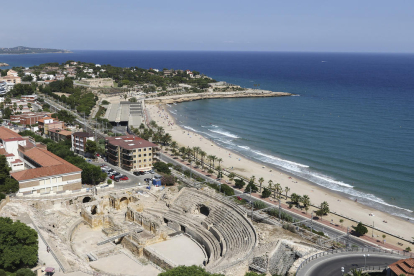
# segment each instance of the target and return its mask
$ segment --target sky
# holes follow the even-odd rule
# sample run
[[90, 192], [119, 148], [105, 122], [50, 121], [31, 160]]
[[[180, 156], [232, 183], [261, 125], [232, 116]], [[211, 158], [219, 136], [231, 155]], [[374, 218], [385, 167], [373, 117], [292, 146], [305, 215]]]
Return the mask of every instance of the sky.
[[167, 0], [150, 1], [132, 0], [73, 0], [69, 1], [55, 0], [20, 0], [14, 9], [4, 10], [1, 15], [3, 26], [0, 30], [0, 47], [26, 46], [78, 50], [180, 50], [225, 51], [305, 51], [330, 52], [414, 52], [414, 0], [389, 1], [371, 0], [324, 1], [320, 0], [305, 1], [251, 0], [213, 0], [205, 1]]

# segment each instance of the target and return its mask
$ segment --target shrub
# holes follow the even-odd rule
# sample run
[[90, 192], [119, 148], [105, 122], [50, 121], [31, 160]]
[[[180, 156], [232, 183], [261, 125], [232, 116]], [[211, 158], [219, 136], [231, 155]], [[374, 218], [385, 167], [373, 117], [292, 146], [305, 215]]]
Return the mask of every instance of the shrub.
[[3, 198], [4, 200], [6, 196], [4, 195], [6, 194], [0, 193], [0, 202]]
[[354, 229], [358, 236], [362, 236], [366, 234], [368, 231], [368, 230], [360, 221], [357, 226], [352, 226], [353, 230]]
[[171, 173], [171, 171], [168, 165], [169, 164], [167, 164], [163, 162], [155, 162], [153, 165], [154, 169], [158, 170], [156, 171], [158, 172], [170, 175]]
[[234, 182], [235, 180], [235, 184], [236, 188], [241, 189], [245, 186], [245, 181], [244, 183], [243, 179], [235, 179]]
[[161, 183], [164, 185], [169, 186], [173, 186], [175, 183], [175, 177], [171, 175], [164, 175], [161, 179]]
[[101, 103], [102, 105], [106, 105], [110, 104], [107, 100], [103, 100]]
[[262, 209], [266, 208], [267, 205], [263, 202], [258, 200], [256, 201], [255, 201], [253, 205], [255, 209]]
[[112, 180], [110, 179], [108, 179], [107, 182], [107, 184], [112, 184]]
[[[280, 217], [281, 219], [286, 221], [289, 222], [293, 222], [294, 220], [292, 216], [282, 211], [281, 210]], [[279, 217], [279, 209], [273, 208], [271, 209], [266, 210], [266, 212], [270, 215], [275, 217]]]
[[267, 188], [264, 188], [262, 192], [262, 198], [266, 198], [270, 196], [271, 195], [271, 191]]

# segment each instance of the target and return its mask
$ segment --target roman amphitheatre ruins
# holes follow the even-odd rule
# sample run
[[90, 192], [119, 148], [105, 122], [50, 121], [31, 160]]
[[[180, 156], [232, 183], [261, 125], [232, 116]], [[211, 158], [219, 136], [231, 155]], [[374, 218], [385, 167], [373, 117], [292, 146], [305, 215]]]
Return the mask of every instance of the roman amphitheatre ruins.
[[[0, 211], [0, 215], [24, 222], [39, 232], [39, 263], [56, 264], [56, 275], [157, 275], [161, 272], [180, 265], [196, 265], [205, 267], [206, 271], [228, 275], [243, 275], [250, 269], [273, 275], [293, 275], [303, 258], [318, 251], [317, 247], [299, 235], [288, 231], [279, 226], [266, 223], [251, 222], [247, 209], [207, 187], [200, 188], [182, 187], [165, 187], [148, 190], [143, 187], [137, 187], [120, 190], [113, 189], [56, 196], [52, 198], [12, 198]], [[46, 252], [49, 246], [50, 253]]]

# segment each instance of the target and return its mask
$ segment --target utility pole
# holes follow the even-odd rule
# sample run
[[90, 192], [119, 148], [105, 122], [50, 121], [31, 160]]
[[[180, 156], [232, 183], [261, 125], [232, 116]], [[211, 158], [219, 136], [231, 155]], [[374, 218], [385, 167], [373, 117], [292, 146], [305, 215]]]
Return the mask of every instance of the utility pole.
[[251, 193], [251, 186], [250, 189], [250, 197], [251, 211], [251, 220], [253, 224], [253, 205]]

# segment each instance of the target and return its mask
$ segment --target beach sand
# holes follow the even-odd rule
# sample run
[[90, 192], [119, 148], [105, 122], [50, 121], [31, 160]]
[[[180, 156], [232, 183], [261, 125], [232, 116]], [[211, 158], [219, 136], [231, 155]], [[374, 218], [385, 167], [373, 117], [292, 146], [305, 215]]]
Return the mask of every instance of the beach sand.
[[[226, 169], [235, 173], [249, 178], [254, 175], [257, 181], [261, 176], [265, 179], [263, 186], [267, 186], [268, 181], [271, 180], [275, 183], [280, 183], [283, 189], [287, 186], [291, 191], [287, 194], [295, 193], [302, 195], [308, 195], [312, 204], [319, 206], [324, 200], [329, 203], [330, 211], [363, 223], [370, 226], [374, 223], [375, 227], [383, 231], [411, 240], [413, 236], [414, 225], [408, 221], [377, 210], [355, 202], [339, 194], [289, 174], [283, 171], [249, 160], [244, 157], [219, 146], [199, 134], [188, 131], [178, 126], [175, 122], [173, 117], [162, 106], [150, 105], [146, 105], [147, 116], [152, 120], [156, 121], [158, 125], [164, 128], [180, 146], [199, 147], [209, 155], [215, 155], [223, 160], [221, 166]], [[328, 215], [322, 219], [335, 222], [334, 223], [339, 224], [340, 217], [332, 215]], [[387, 235], [386, 240], [387, 243], [392, 243], [396, 246], [401, 240]], [[347, 226], [355, 225], [358, 223], [346, 220], [342, 224], [346, 230]], [[376, 239], [382, 240], [382, 233], [378, 231], [374, 230], [374, 237], [380, 236]], [[412, 245], [407, 242], [403, 242], [403, 248]], [[371, 236], [371, 228], [367, 234]], [[171, 126], [169, 122], [175, 124]], [[311, 213], [312, 208], [307, 213]]]

